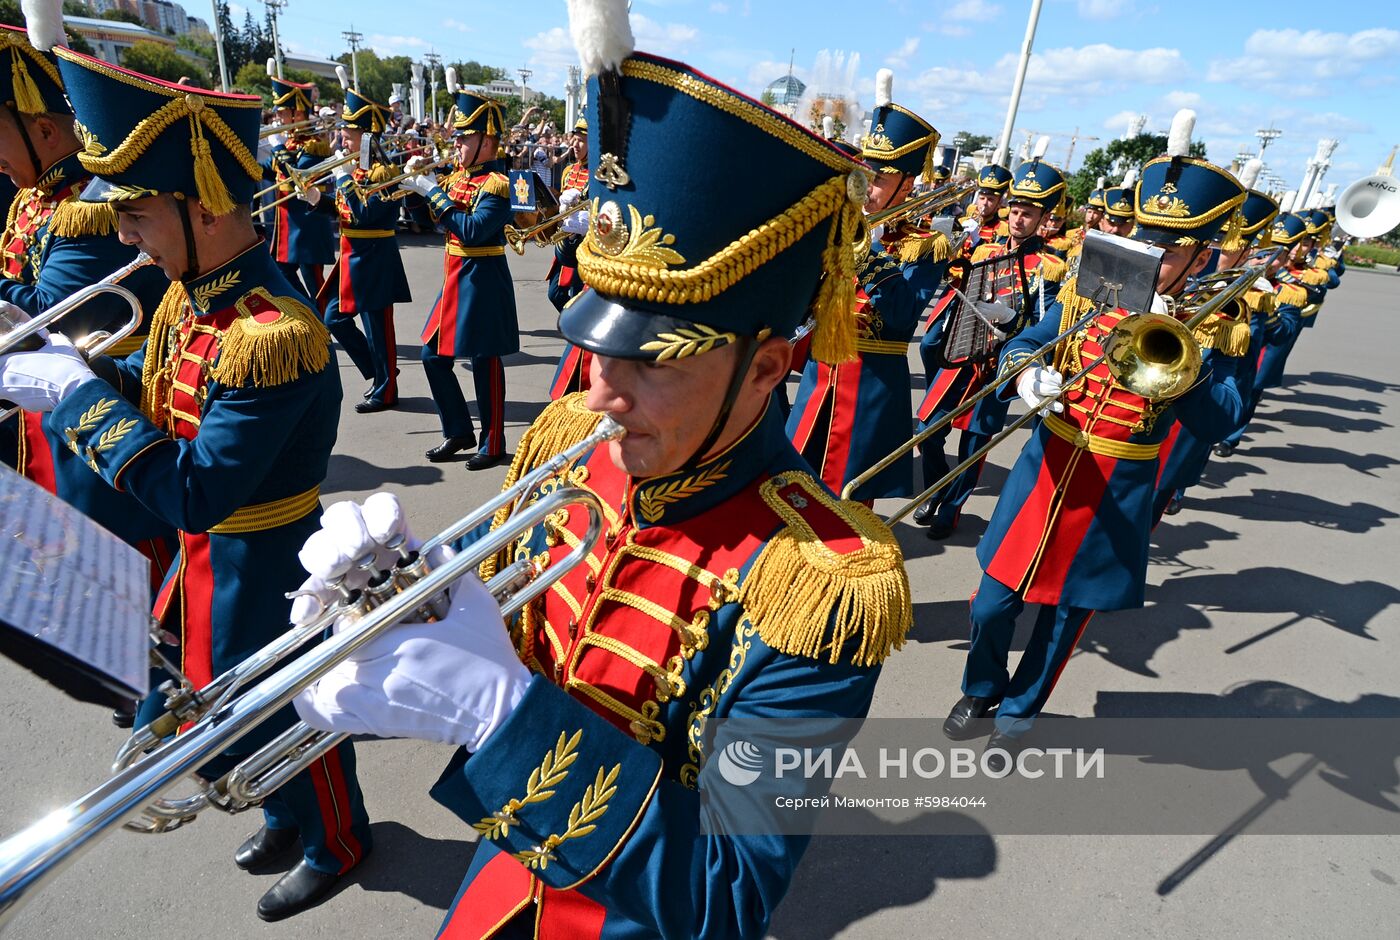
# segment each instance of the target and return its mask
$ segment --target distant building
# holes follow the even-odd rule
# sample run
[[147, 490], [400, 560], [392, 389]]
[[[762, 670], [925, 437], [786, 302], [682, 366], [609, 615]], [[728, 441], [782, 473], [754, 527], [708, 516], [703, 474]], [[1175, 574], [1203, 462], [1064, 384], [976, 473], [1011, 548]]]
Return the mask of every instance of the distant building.
[[477, 94], [500, 98], [522, 98], [527, 99], [536, 95], [535, 91], [508, 79], [498, 78], [483, 85], [467, 84], [460, 84], [461, 89]]
[[772, 82], [764, 89], [763, 96], [771, 96], [773, 108], [791, 117], [795, 115], [798, 104], [806, 90], [806, 85], [790, 73]]
[[170, 0], [87, 0], [87, 5], [96, 15], [114, 11], [123, 11], [139, 17], [143, 25], [158, 32], [177, 35], [183, 35], [192, 30], [192, 20], [205, 32], [210, 31], [204, 21], [188, 16], [183, 6]]
[[333, 80], [337, 77], [335, 69], [340, 63], [332, 60], [306, 55], [288, 53], [283, 56], [284, 68], [308, 71], [319, 77]]
[[95, 18], [72, 16], [64, 16], [65, 27], [84, 37], [92, 46], [96, 57], [111, 64], [120, 65], [122, 54], [138, 41], [149, 41], [176, 50], [176, 41], [164, 33], [125, 22]]

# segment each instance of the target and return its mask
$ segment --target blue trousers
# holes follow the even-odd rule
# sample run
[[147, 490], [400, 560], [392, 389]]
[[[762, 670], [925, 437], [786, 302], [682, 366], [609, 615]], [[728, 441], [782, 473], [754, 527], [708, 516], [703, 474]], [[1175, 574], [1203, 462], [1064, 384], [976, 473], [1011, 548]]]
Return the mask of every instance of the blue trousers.
[[293, 287], [302, 289], [306, 296], [315, 302], [318, 294], [324, 282], [323, 266], [318, 264], [299, 264], [292, 262], [276, 262], [283, 275], [291, 282]]
[[332, 296], [328, 302], [323, 317], [323, 322], [332, 336], [350, 359], [365, 380], [373, 380], [376, 376], [373, 357], [369, 342], [356, 324], [356, 316], [352, 314], [341, 314], [338, 297]]
[[[983, 459], [969, 467], [929, 498], [934, 507], [933, 522], [949, 525], [955, 525], [967, 500], [975, 489], [985, 463]], [[946, 440], [953, 429], [951, 423], [928, 438], [920, 446], [924, 486], [928, 486], [944, 476], [952, 467], [944, 451]], [[962, 429], [958, 445], [958, 463], [962, 462], [990, 440], [990, 435]], [[935, 413], [928, 424], [942, 417], [944, 413]], [[920, 430], [929, 425], [921, 424]]]
[[340, 314], [338, 298], [332, 298], [327, 305], [324, 321], [332, 335], [350, 357], [363, 377], [373, 382], [366, 398], [376, 403], [393, 404], [398, 399], [397, 378], [397, 350], [392, 306], [373, 312], [361, 312], [358, 316], [363, 332], [355, 323], [355, 314]]
[[[504, 434], [504, 369], [501, 356], [482, 356], [469, 359], [474, 381], [477, 404], [481, 414], [482, 433], [479, 450], [481, 454], [498, 455], [505, 453]], [[453, 370], [453, 357], [438, 355], [431, 346], [423, 346], [421, 359], [438, 413], [445, 438], [474, 436], [472, 418], [466, 401]]]
[[1026, 603], [1017, 592], [984, 574], [970, 605], [971, 641], [961, 688], [966, 695], [1002, 700], [995, 717], [996, 730], [1013, 737], [1028, 732], [1045, 704], [1093, 611], [1076, 607], [1040, 605], [1032, 634], [1013, 675], [1008, 672], [1008, 656], [1018, 617]]

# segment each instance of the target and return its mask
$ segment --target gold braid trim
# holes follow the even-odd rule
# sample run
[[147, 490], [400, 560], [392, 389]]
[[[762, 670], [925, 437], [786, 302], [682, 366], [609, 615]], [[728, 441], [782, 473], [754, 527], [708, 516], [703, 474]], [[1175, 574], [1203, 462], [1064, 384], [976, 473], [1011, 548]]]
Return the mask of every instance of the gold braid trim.
[[928, 235], [919, 234], [911, 235], [901, 239], [895, 250], [898, 258], [903, 264], [928, 259], [938, 262], [947, 260], [951, 255], [951, 246], [943, 232], [936, 231]]
[[398, 175], [396, 169], [386, 164], [377, 164], [371, 168], [368, 175], [369, 181], [374, 184], [384, 183]]
[[1058, 282], [1066, 275], [1067, 267], [1065, 262], [1049, 255], [1041, 254], [1040, 259], [1039, 272], [1042, 279], [1051, 282]]
[[1094, 305], [1090, 299], [1080, 296], [1077, 292], [1077, 273], [1061, 282], [1061, 286], [1056, 298], [1062, 306], [1062, 323], [1072, 323], [1076, 322], [1090, 312]]
[[1312, 286], [1318, 286], [1327, 284], [1329, 279], [1325, 271], [1318, 270], [1314, 268], [1303, 272], [1298, 278], [1305, 284]]
[[1246, 292], [1244, 302], [1251, 312], [1271, 314], [1276, 310], [1277, 300], [1275, 293], [1259, 290], [1251, 290]]
[[[523, 434], [502, 487], [506, 490], [540, 464], [587, 437], [596, 427], [603, 415], [588, 410], [585, 404], [586, 393], [579, 392], [564, 396], [548, 405]], [[507, 548], [497, 555], [482, 562], [479, 571], [482, 580], [488, 580], [496, 574], [502, 562], [508, 562], [513, 549]], [[512, 506], [505, 506], [498, 510], [492, 521], [492, 530], [503, 524], [510, 514]]]
[[114, 150], [100, 155], [87, 150], [79, 155], [80, 162], [87, 171], [99, 176], [110, 177], [126, 172], [170, 126], [182, 118], [189, 119], [196, 186], [200, 200], [210, 212], [216, 215], [226, 214], [235, 207], [213, 159], [211, 146], [203, 131], [209, 130], [230, 153], [249, 177], [255, 180], [261, 177], [261, 168], [244, 144], [213, 107], [197, 94], [188, 94], [170, 100], [151, 115], [141, 120]]
[[1307, 291], [1302, 286], [1291, 284], [1280, 284], [1276, 292], [1278, 305], [1291, 305], [1301, 307], [1308, 303]]
[[117, 212], [111, 204], [81, 202], [75, 193], [56, 206], [49, 223], [49, 231], [54, 235], [62, 237], [82, 237], [114, 234], [117, 229]]
[[985, 242], [978, 245], [974, 250], [970, 260], [973, 262], [979, 262], [997, 256], [998, 252], [995, 250], [999, 247], [993, 243]]
[[188, 306], [188, 298], [184, 285], [171, 282], [151, 318], [147, 339], [146, 353], [143, 365], [141, 411], [149, 420], [164, 429], [171, 376], [167, 361], [172, 331], [176, 329]]
[[508, 177], [504, 174], [492, 172], [482, 183], [479, 189], [481, 193], [509, 200], [510, 194]]
[[1329, 271], [1335, 268], [1337, 263], [1335, 258], [1320, 256], [1316, 261], [1314, 267], [1324, 271]]
[[[271, 296], [258, 287], [237, 302], [241, 314], [225, 331], [216, 365], [210, 374], [212, 380], [229, 387], [253, 386], [263, 388], [279, 386], [299, 379], [303, 373], [319, 373], [329, 362], [329, 334], [319, 318], [307, 307], [291, 297]], [[247, 303], [247, 299], [260, 294], [283, 314], [272, 323], [259, 323]]]
[[300, 145], [300, 151], [310, 156], [320, 159], [329, 158], [333, 152], [327, 142], [318, 138], [304, 140]]
[[816, 323], [811, 346], [814, 358], [830, 364], [855, 358], [855, 322], [851, 314], [855, 301], [855, 261], [851, 249], [861, 212], [847, 197], [847, 180], [845, 175], [828, 179], [788, 209], [745, 234], [692, 268], [676, 269], [610, 257], [597, 248], [592, 228], [578, 249], [578, 269], [583, 280], [602, 295], [654, 304], [677, 305], [710, 301], [809, 234], [823, 222], [830, 220], [826, 246], [823, 252], [823, 278], [812, 308]]
[[[837, 663], [847, 641], [858, 636], [861, 642], [850, 661], [859, 667], [879, 664], [894, 650], [900, 648], [913, 621], [910, 591], [901, 551], [891, 531], [862, 503], [833, 499], [806, 474], [786, 474], [766, 481], [759, 489], [765, 501], [784, 520], [785, 526], [763, 547], [740, 587], [739, 602], [766, 644], [782, 653]], [[854, 552], [836, 553], [825, 545], [800, 513], [779, 496], [778, 489], [796, 481], [809, 497], [842, 517], [865, 544]]]

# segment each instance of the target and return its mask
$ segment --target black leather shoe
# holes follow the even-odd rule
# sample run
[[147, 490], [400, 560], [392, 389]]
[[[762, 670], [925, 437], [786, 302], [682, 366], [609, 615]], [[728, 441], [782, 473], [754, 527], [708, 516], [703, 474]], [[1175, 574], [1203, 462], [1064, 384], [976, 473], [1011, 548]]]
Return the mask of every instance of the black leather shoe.
[[[984, 748], [984, 761], [987, 769], [990, 773], [1000, 775], [1005, 773], [1020, 753], [1021, 745], [1017, 739], [1004, 734], [999, 731], [994, 731], [990, 736]], [[1006, 755], [988, 753], [997, 749], [1004, 751]]]
[[469, 471], [477, 471], [487, 469], [495, 466], [504, 461], [506, 454], [491, 454], [477, 453], [466, 461], [466, 466]]
[[1181, 497], [1173, 496], [1164, 509], [1164, 515], [1176, 515], [1181, 511], [1182, 505]]
[[977, 736], [981, 722], [1000, 701], [995, 699], [964, 695], [953, 707], [943, 725], [943, 731], [946, 737], [953, 740], [964, 740]]
[[1214, 453], [1217, 457], [1226, 458], [1230, 457], [1235, 452], [1235, 446], [1226, 442], [1219, 442], [1213, 449]]
[[341, 875], [321, 872], [311, 867], [306, 860], [302, 859], [264, 894], [257, 904], [257, 915], [264, 921], [276, 921], [290, 917], [314, 906], [326, 897], [341, 879]]
[[911, 515], [911, 519], [916, 525], [925, 526], [930, 524], [933, 514], [935, 508], [932, 499], [923, 502]]
[[445, 438], [440, 444], [426, 452], [425, 456], [431, 462], [444, 462], [451, 459], [455, 454], [476, 446], [475, 435], [464, 437], [457, 437]]
[[367, 398], [357, 403], [354, 410], [358, 413], [363, 414], [380, 412], [390, 410], [395, 407], [396, 402], [385, 402], [369, 398]]
[[951, 536], [955, 530], [955, 525], [943, 522], [936, 521], [931, 523], [930, 527], [927, 533], [927, 537], [932, 540], [942, 540]]
[[264, 867], [274, 862], [299, 843], [299, 835], [297, 829], [270, 829], [265, 825], [249, 838], [237, 849], [234, 858], [235, 863], [242, 871]]
[[130, 729], [133, 727], [137, 708], [137, 703], [133, 702], [114, 710], [111, 715], [111, 720], [116, 727], [123, 729]]

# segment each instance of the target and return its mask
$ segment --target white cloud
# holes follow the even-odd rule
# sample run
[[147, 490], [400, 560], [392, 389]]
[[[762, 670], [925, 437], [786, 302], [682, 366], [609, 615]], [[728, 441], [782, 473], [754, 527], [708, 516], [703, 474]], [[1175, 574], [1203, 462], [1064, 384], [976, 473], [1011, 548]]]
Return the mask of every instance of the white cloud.
[[366, 37], [366, 48], [372, 48], [379, 56], [410, 55], [415, 53], [429, 50], [433, 45], [427, 41], [413, 36], [379, 34], [375, 33]]
[[907, 68], [920, 45], [920, 38], [916, 36], [910, 36], [904, 42], [899, 49], [889, 55], [886, 59], [886, 63], [892, 68], [902, 69]]
[[727, 3], [719, 2], [714, 2], [709, 5], [709, 11], [714, 14], [719, 15], [726, 15], [730, 12], [730, 8]]
[[449, 17], [442, 22], [443, 28], [452, 29], [461, 32], [468, 32], [473, 29], [469, 24]]
[[[1096, 94], [1108, 87], [1130, 83], [1135, 85], [1164, 83], [1178, 79], [1188, 68], [1180, 50], [1160, 47], [1140, 50], [1123, 49], [1099, 43], [1077, 48], [1070, 47], [1046, 50], [1033, 55], [1027, 75], [1027, 87], [1037, 87], [1089, 94]], [[1008, 53], [997, 65], [994, 74], [1015, 68], [1016, 56]]]
[[1085, 19], [1102, 21], [1117, 18], [1132, 9], [1132, 0], [1078, 0], [1077, 5], [1078, 14]]
[[1202, 97], [1199, 93], [1175, 90], [1163, 95], [1162, 102], [1168, 109], [1178, 110], [1184, 108], [1193, 108], [1201, 103]]
[[943, 13], [944, 17], [951, 20], [972, 21], [989, 21], [995, 19], [1002, 11], [1001, 6], [984, 0], [958, 0], [954, 5]]
[[1127, 132], [1129, 124], [1137, 117], [1140, 112], [1125, 110], [1117, 113], [1108, 118], [1103, 122], [1102, 127], [1106, 130], [1113, 132], [1115, 136], [1121, 136]]
[[699, 30], [693, 26], [677, 23], [660, 23], [634, 11], [630, 19], [638, 49], [670, 57], [682, 57], [692, 49], [696, 40], [699, 36]]
[[1295, 86], [1306, 92], [1321, 93], [1317, 85], [1305, 80], [1324, 81], [1352, 76], [1363, 72], [1369, 63], [1393, 59], [1400, 54], [1400, 30], [1376, 28], [1349, 34], [1335, 32], [1263, 29], [1253, 32], [1245, 42], [1243, 56], [1211, 61], [1207, 73], [1207, 80], [1217, 82], [1287, 83], [1291, 91]]

